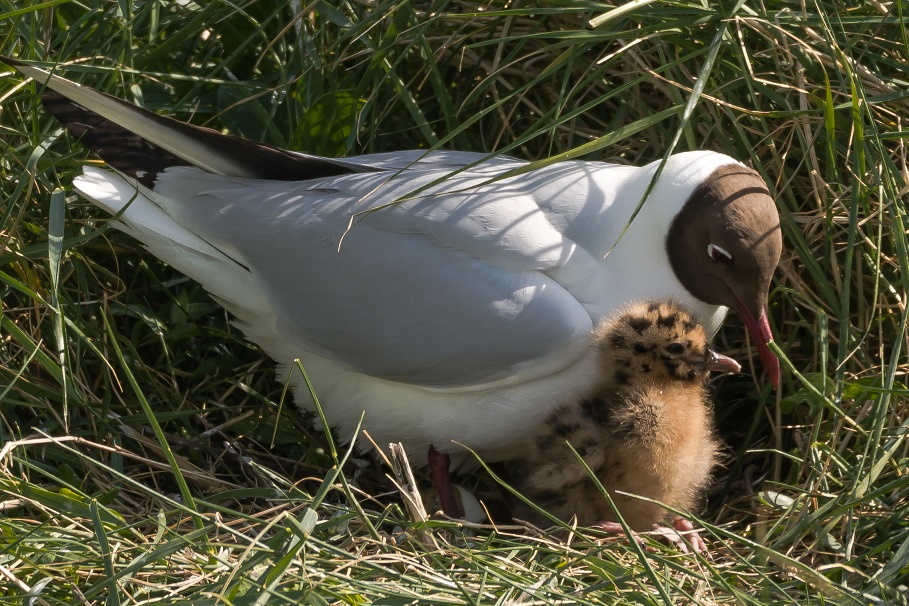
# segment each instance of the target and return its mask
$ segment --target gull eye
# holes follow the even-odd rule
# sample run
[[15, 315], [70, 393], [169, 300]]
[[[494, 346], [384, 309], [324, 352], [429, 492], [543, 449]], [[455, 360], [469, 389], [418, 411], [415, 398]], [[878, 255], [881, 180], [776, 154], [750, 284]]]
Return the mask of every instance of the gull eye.
[[664, 351], [673, 356], [680, 356], [684, 354], [686, 349], [682, 343], [675, 342], [669, 344], [664, 347]]
[[714, 261], [726, 265], [732, 264], [733, 259], [732, 255], [725, 249], [717, 245], [710, 243], [712, 244], [708, 244], [707, 250], [708, 256]]

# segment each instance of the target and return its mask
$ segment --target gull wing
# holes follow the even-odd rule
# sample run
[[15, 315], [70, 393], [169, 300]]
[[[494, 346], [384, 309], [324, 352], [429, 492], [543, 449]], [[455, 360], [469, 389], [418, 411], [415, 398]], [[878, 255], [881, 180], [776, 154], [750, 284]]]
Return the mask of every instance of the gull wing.
[[[267, 351], [287, 350], [287, 344], [329, 359], [347, 369], [383, 379], [444, 388], [490, 384], [505, 379], [516, 381], [545, 376], [569, 365], [585, 352], [593, 321], [570, 284], [554, 279], [574, 273], [585, 276], [578, 292], [596, 278], [589, 273], [596, 261], [554, 227], [527, 189], [516, 182], [485, 186], [491, 167], [464, 173], [430, 187], [417, 199], [406, 199], [408, 193], [446, 174], [437, 170], [411, 171], [401, 177], [369, 173], [291, 183], [219, 176], [191, 167], [172, 167], [160, 174], [154, 189], [143, 195], [174, 223], [173, 233], [196, 235], [207, 255], [216, 249], [226, 261], [220, 270], [188, 261], [184, 246], [177, 248], [153, 241], [169, 230], [129, 230], [151, 247], [153, 252], [204, 285], [234, 313]], [[110, 187], [108, 181], [124, 180], [113, 172], [95, 170], [75, 183], [83, 194], [115, 213], [129, 201], [123, 187]], [[133, 216], [129, 205], [120, 219], [127, 227], [148, 219]], [[495, 170], [508, 169], [507, 162], [494, 165]], [[574, 265], [583, 271], [565, 273]]]

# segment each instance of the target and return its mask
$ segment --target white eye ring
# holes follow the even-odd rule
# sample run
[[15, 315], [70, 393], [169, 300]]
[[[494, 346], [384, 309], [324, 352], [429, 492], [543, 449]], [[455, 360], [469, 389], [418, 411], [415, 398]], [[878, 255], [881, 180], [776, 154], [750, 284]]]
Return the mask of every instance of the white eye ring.
[[731, 263], [733, 259], [732, 255], [722, 247], [711, 243], [707, 248], [707, 252], [712, 260], [722, 263]]

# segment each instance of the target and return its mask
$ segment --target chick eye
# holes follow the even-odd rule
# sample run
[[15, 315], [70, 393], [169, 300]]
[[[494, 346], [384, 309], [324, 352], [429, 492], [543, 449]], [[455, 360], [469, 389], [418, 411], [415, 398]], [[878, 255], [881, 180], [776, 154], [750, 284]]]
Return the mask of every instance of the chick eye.
[[685, 347], [683, 344], [675, 342], [677, 343], [671, 343], [665, 346], [664, 350], [669, 354], [675, 356], [679, 356], [685, 353]]
[[708, 244], [707, 250], [708, 256], [714, 261], [726, 265], [731, 264], [733, 259], [732, 254], [720, 246], [710, 243], [712, 244]]

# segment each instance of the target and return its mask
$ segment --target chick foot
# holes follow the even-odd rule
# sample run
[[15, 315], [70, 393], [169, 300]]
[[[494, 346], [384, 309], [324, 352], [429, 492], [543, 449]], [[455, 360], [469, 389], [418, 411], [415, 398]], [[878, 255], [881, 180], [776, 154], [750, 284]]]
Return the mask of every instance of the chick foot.
[[[712, 557], [706, 543], [694, 528], [690, 521], [679, 517], [674, 520], [672, 527], [659, 524], [654, 524], [652, 528], [654, 537], [665, 544], [676, 546], [682, 553], [688, 553], [692, 551], [712, 561]], [[619, 523], [603, 521], [592, 526], [594, 528], [610, 534], [625, 535], [625, 530]], [[643, 541], [637, 533], [632, 530], [631, 537], [643, 546]]]

